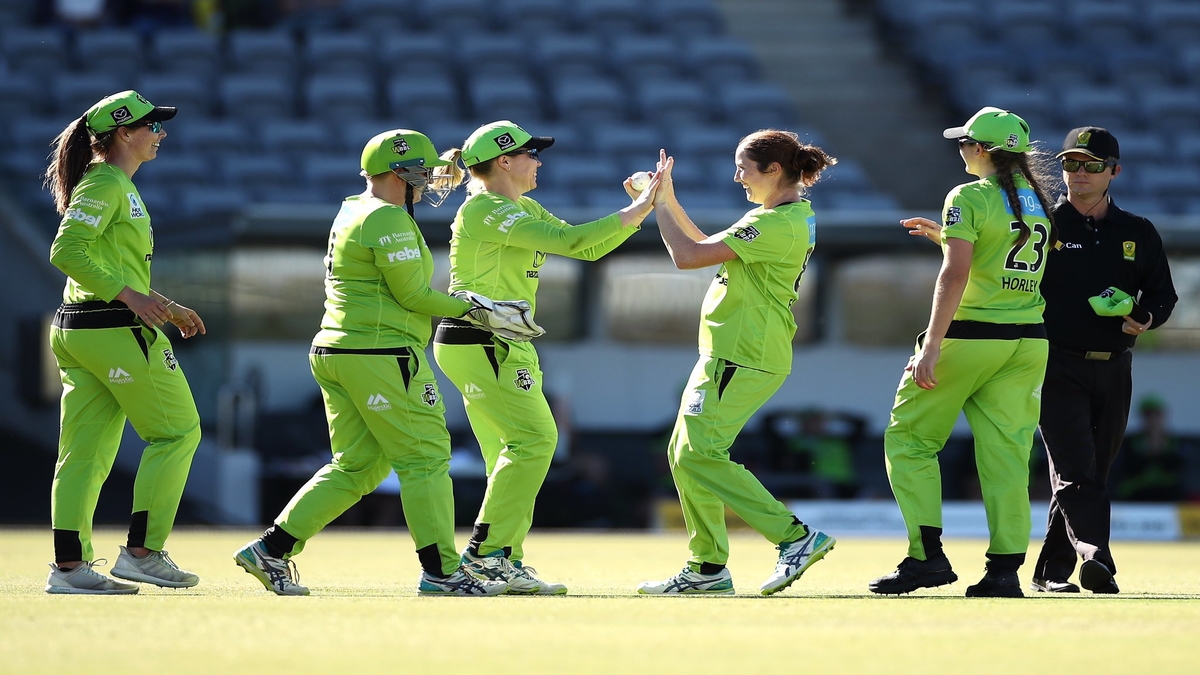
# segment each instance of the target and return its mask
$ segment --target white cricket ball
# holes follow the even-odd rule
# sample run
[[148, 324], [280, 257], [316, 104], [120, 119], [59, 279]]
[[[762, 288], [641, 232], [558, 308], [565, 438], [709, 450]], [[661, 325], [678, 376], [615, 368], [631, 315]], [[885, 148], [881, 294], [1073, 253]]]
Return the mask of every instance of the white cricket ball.
[[638, 192], [644, 191], [651, 181], [651, 173], [644, 171], [640, 171], [633, 174], [630, 178], [632, 189]]

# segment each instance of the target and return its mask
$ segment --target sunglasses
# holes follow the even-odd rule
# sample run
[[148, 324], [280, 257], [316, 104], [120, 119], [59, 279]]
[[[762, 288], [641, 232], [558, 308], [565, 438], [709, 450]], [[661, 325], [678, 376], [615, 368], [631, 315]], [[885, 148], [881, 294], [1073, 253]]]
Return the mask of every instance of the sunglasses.
[[506, 154], [512, 155], [516, 155], [527, 154], [530, 158], [535, 160], [539, 160], [539, 150], [534, 148], [530, 148], [528, 149], [522, 149]]
[[1098, 174], [1104, 172], [1108, 166], [1115, 166], [1115, 163], [1100, 160], [1086, 161], [1063, 159], [1061, 165], [1064, 172], [1073, 173], [1077, 171], [1082, 166], [1087, 173]]
[[163, 125], [161, 121], [157, 121], [153, 122], [149, 122], [135, 123], [129, 126], [145, 126], [149, 127], [152, 133], [157, 134], [162, 131]]

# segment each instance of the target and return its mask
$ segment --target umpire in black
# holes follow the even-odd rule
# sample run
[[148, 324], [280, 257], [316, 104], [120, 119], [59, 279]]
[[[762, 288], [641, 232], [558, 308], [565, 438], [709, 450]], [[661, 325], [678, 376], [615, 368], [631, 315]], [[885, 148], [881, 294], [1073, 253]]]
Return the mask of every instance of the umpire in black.
[[1079, 585], [1095, 593], [1119, 593], [1114, 577], [1117, 568], [1110, 551], [1110, 501], [1107, 485], [1109, 471], [1123, 440], [1130, 407], [1132, 349], [1138, 335], [1162, 325], [1170, 316], [1177, 300], [1160, 236], [1150, 221], [1119, 209], [1108, 194], [1109, 183], [1121, 173], [1118, 141], [1104, 128], [1086, 127], [1070, 131], [1059, 154], [1067, 191], [1052, 208], [1060, 239], [1048, 259], [1041, 290], [1046, 302], [1044, 320], [1051, 346], [1042, 394], [1040, 430], [1047, 449], [1052, 492], [1045, 540], [1033, 573], [1033, 591], [1077, 593], [1080, 587], [1068, 581], [1080, 555]]

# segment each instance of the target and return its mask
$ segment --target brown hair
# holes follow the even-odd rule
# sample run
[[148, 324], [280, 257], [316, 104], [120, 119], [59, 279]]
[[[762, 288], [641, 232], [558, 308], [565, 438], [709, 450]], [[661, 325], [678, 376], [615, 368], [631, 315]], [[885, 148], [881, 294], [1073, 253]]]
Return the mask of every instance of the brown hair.
[[66, 127], [51, 143], [53, 148], [50, 162], [44, 174], [44, 185], [49, 189], [57, 211], [60, 215], [65, 215], [74, 189], [79, 183], [95, 156], [103, 156], [112, 145], [115, 135], [110, 131], [92, 137], [86, 125], [86, 116], [81, 116]]
[[778, 163], [782, 169], [784, 180], [803, 189], [810, 187], [818, 181], [821, 173], [824, 169], [837, 163], [837, 159], [827, 153], [822, 149], [814, 145], [802, 143], [796, 133], [782, 130], [768, 129], [756, 131], [742, 138], [739, 143], [748, 158], [755, 163], [759, 171], [765, 171], [773, 163]]
[[1048, 238], [1046, 244], [1053, 247], [1057, 240], [1057, 232], [1050, 207], [1050, 203], [1044, 186], [1053, 183], [1055, 175], [1050, 169], [1043, 153], [1034, 150], [1026, 153], [1018, 153], [1003, 151], [989, 152], [999, 184], [1005, 194], [1020, 231], [1016, 244], [1022, 247], [1028, 240], [1031, 232], [1029, 226], [1024, 222], [1023, 211], [1013, 176], [1016, 172], [1023, 175], [1034, 191], [1049, 222]]

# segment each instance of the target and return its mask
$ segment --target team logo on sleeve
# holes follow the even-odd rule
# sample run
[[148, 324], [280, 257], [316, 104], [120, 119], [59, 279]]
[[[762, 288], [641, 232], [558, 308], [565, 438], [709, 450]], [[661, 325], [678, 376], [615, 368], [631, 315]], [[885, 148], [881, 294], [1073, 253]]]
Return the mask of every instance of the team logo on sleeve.
[[136, 194], [131, 192], [126, 194], [130, 205], [129, 217], [132, 219], [145, 218], [146, 216], [145, 210], [138, 197]]
[[424, 391], [422, 394], [422, 401], [430, 407], [435, 407], [439, 400], [438, 393], [434, 384], [430, 383], [426, 383], [424, 386]]
[[110, 112], [110, 114], [114, 122], [119, 125], [132, 121], [132, 115], [127, 106], [122, 106]]
[[162, 350], [163, 356], [163, 362], [166, 368], [172, 371], [178, 370], [178, 362], [171, 349], [167, 349]]
[[961, 212], [960, 207], [955, 206], [953, 207], [949, 207], [946, 212], [945, 223], [947, 227], [954, 225], [962, 221]]
[[733, 234], [734, 237], [742, 240], [748, 243], [753, 241], [761, 234], [754, 226], [745, 226], [736, 230]]
[[1123, 259], [1130, 261], [1135, 261], [1136, 246], [1136, 242], [1132, 241], [1124, 241], [1122, 245]]
[[705, 390], [697, 389], [690, 392], [688, 396], [685, 413], [689, 415], [699, 415], [703, 413], [703, 409], [705, 398]]
[[514, 385], [523, 390], [528, 391], [536, 384], [528, 368], [521, 368], [516, 370], [517, 377], [514, 381]]
[[516, 147], [516, 144], [510, 133], [505, 133], [496, 137], [494, 140], [502, 151], [507, 151]]
[[403, 137], [398, 137], [393, 140], [393, 151], [398, 155], [405, 155], [411, 148]]
[[1016, 148], [1020, 140], [1016, 134], [1010, 134], [1005, 142], [1006, 147], [1011, 148]]

